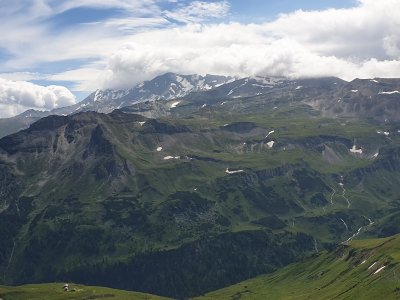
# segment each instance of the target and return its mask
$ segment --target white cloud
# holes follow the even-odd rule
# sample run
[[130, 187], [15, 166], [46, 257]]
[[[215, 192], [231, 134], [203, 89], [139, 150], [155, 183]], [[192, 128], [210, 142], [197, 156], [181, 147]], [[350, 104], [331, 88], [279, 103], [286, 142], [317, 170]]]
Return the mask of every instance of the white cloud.
[[45, 87], [33, 84], [29, 82], [21, 81], [13, 81], [0, 78], [0, 117], [10, 117], [29, 109], [49, 110], [55, 108], [74, 104], [76, 100], [74, 95], [66, 88], [61, 86], [51, 86]]
[[230, 8], [228, 1], [210, 2], [198, 1], [194, 1], [188, 5], [183, 6], [175, 10], [169, 11], [165, 11], [164, 13], [166, 17], [172, 19], [185, 23], [197, 23], [201, 22], [210, 18], [221, 18], [227, 16], [229, 12]]
[[0, 73], [0, 78], [8, 80], [19, 81], [41, 80], [47, 80], [49, 77], [49, 75], [32, 72], [14, 72], [10, 73]]
[[[49, 80], [70, 81], [76, 82], [74, 89], [87, 91], [97, 88], [125, 88], [168, 71], [183, 73], [212, 73], [244, 76], [251, 75], [280, 75], [296, 77], [335, 76], [350, 80], [356, 77], [400, 77], [400, 0], [360, 0], [356, 7], [344, 9], [331, 9], [319, 11], [298, 11], [280, 16], [274, 21], [261, 24], [245, 24], [233, 23], [209, 24], [205, 21], [229, 15], [229, 1], [194, 1], [185, 6], [179, 1], [163, 0], [174, 4], [178, 8], [169, 12], [161, 11], [156, 0], [110, 0], [106, 1], [84, 0], [35, 0], [36, 6], [26, 9], [28, 17], [23, 17], [15, 11], [23, 11], [25, 0], [15, 0], [13, 12], [17, 17], [11, 18], [1, 14], [2, 6], [0, 6], [0, 16], [4, 19], [0, 26], [0, 44], [14, 56], [3, 63], [3, 67], [9, 72], [21, 74], [28, 67], [34, 68], [37, 64], [73, 59], [94, 61], [91, 65], [83, 64], [79, 67], [48, 76]], [[122, 18], [105, 20], [94, 24], [84, 24], [55, 33], [40, 22], [33, 21], [78, 6], [120, 8], [130, 13]], [[164, 16], [187, 23], [181, 26], [168, 22]]]
[[322, 55], [332, 55], [343, 58], [356, 57], [359, 59], [368, 59], [374, 57], [382, 59], [394, 58], [391, 54], [386, 51], [383, 42], [385, 38], [399, 35], [400, 0], [383, 0], [379, 1], [361, 0], [358, 7], [347, 9], [330, 9], [322, 11], [304, 11], [300, 10], [290, 14], [281, 15], [277, 20], [265, 26], [266, 32], [276, 38], [289, 38], [294, 39], [312, 51]]
[[288, 14], [280, 15], [278, 19], [272, 22], [246, 25], [236, 23], [203, 25], [191, 24], [177, 28], [169, 28], [136, 34], [129, 39], [126, 45], [114, 53], [109, 60], [108, 69], [103, 76], [103, 87], [121, 88], [130, 86], [140, 81], [168, 71], [184, 73], [212, 73], [244, 76], [251, 75], [280, 75], [294, 77], [336, 76], [349, 80], [359, 77], [400, 77], [400, 0], [383, 0], [379, 1], [361, 0], [357, 7], [346, 9], [331, 9], [320, 11], [298, 11]]

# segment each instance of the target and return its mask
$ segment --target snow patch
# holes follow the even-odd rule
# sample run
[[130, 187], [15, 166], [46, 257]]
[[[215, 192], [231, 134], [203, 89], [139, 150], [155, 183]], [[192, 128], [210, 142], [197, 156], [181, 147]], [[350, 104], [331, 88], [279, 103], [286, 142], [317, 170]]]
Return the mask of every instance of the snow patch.
[[267, 146], [271, 149], [272, 149], [275, 143], [275, 141], [271, 141], [267, 143]]
[[95, 93], [94, 98], [94, 102], [106, 102], [106, 101], [119, 99], [124, 97], [130, 92], [127, 90], [97, 90]]
[[360, 90], [351, 90], [352, 93], [356, 93]]
[[377, 261], [375, 262], [371, 265], [368, 267], [368, 271], [369, 270], [374, 267], [377, 263]]
[[300, 90], [304, 87], [302, 86], [298, 86], [297, 85], [296, 90]]
[[390, 134], [390, 132], [386, 131], [377, 130], [376, 133], [382, 135], [389, 136]]
[[145, 122], [136, 122], [141, 126], [142, 126], [147, 122], [143, 121]]
[[373, 156], [373, 158], [377, 158], [379, 155], [379, 153], [375, 153]]
[[[237, 80], [235, 77], [233, 77], [231, 78], [225, 82], [219, 83], [220, 84], [215, 84], [214, 87], [215, 88], [222, 86], [222, 85], [231, 83]], [[215, 82], [217, 82], [216, 79]], [[213, 82], [214, 84], [214, 81]]]
[[361, 232], [363, 228], [364, 227], [360, 227], [357, 232], [350, 237], [350, 238], [345, 241], [345, 243], [347, 243], [351, 241], [358, 236]]
[[183, 79], [180, 82], [181, 85], [184, 91], [189, 91], [195, 87], [186, 79], [184, 78], [180, 78]]
[[178, 104], [179, 106], [180, 102], [181, 101], [176, 101], [178, 102], [173, 102], [170, 107], [171, 108], [176, 108]]
[[382, 267], [378, 269], [378, 270], [374, 272], [374, 274], [378, 274], [380, 272], [384, 269], [386, 268], [386, 266], [382, 266]]
[[96, 90], [94, 98], [94, 102], [96, 102], [100, 100], [101, 91], [100, 90]]
[[276, 132], [273, 130], [269, 132], [265, 138], [268, 138], [269, 136], [270, 135]]
[[374, 79], [371, 79], [370, 81], [375, 83], [379, 83], [380, 82]]
[[284, 80], [284, 78], [280, 77], [267, 77], [258, 76], [254, 77], [250, 77], [250, 79], [253, 79], [262, 84], [266, 87], [271, 88], [283, 82]]
[[265, 86], [266, 85], [257, 84], [253, 83], [252, 86], [264, 88]]
[[386, 92], [379, 92], [379, 95], [387, 95], [400, 94], [400, 91], [390, 91]]
[[208, 104], [204, 104], [203, 103], [202, 108], [205, 108], [207, 105]]
[[157, 152], [161, 152], [163, 149], [163, 147], [158, 147], [157, 150]]
[[358, 154], [362, 154], [363, 152], [361, 148], [359, 149], [356, 148], [356, 145], [353, 145], [352, 149], [350, 149], [350, 152], [353, 153]]
[[171, 86], [168, 91], [170, 91], [168, 92], [172, 95], [174, 95], [176, 92], [172, 86]]
[[[80, 109], [89, 105], [89, 103], [84, 103], [80, 105], [75, 111], [79, 110]], [[28, 116], [31, 117], [31, 114]]]
[[346, 228], [348, 232], [349, 231], [350, 231], [346, 222], [341, 218], [340, 219]]
[[230, 171], [229, 168], [226, 168], [226, 169], [225, 173], [229, 174], [233, 174], [240, 173], [244, 172], [244, 170], [240, 170]]
[[176, 159], [176, 160], [180, 159], [180, 156], [174, 156], [176, 157], [172, 156], [167, 156], [162, 159], [167, 160]]

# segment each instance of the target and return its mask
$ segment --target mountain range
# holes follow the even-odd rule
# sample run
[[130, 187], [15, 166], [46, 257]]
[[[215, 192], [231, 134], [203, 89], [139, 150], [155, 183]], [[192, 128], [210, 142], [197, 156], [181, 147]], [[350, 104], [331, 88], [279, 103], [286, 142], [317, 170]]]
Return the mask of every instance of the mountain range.
[[288, 79], [260, 77], [238, 79], [214, 76], [184, 76], [169, 73], [127, 91], [97, 91], [81, 103], [62, 111], [41, 113], [30, 111], [12, 120], [24, 119], [26, 128], [0, 139], [0, 271], [2, 284], [16, 284], [67, 281], [143, 292], [181, 299], [197, 296], [231, 285], [255, 276], [280, 270], [290, 264], [327, 250], [332, 252], [340, 244], [346, 245], [359, 238], [389, 237], [400, 232], [400, 187], [400, 126], [397, 107], [400, 79], [381, 79], [345, 81], [335, 78]]
[[[168, 115], [175, 101], [166, 106], [169, 100], [183, 100], [187, 97], [202, 97], [227, 99], [267, 95], [278, 98], [282, 96], [286, 99], [300, 99], [314, 109], [321, 111], [326, 116], [366, 117], [378, 120], [380, 122], [396, 122], [400, 120], [398, 105], [400, 94], [400, 79], [358, 79], [348, 82], [335, 78], [301, 79], [295, 80], [279, 77], [258, 77], [236, 78], [227, 76], [207, 75], [180, 75], [172, 73], [166, 73], [151, 80], [143, 82], [129, 89], [121, 90], [97, 90], [80, 102], [71, 106], [55, 109], [51, 111], [41, 111], [29, 110], [12, 118], [0, 119], [0, 137], [28, 128], [30, 124], [46, 116], [53, 115], [68, 115], [86, 111], [94, 111], [104, 113], [109, 113], [116, 109], [131, 107], [138, 113], [146, 115], [146, 112], [140, 109], [140, 104], [152, 105], [151, 112], [153, 116]], [[155, 110], [156, 105], [160, 111]]]

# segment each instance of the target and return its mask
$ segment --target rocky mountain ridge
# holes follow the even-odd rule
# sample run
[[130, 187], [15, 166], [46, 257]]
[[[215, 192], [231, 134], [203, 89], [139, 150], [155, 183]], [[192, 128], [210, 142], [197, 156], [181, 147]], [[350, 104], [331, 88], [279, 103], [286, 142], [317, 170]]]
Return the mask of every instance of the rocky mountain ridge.
[[[123, 109], [151, 117], [164, 116], [170, 114], [171, 110], [188, 97], [191, 101], [196, 98], [202, 98], [210, 100], [243, 98], [264, 95], [269, 95], [274, 98], [295, 101], [301, 101], [322, 115], [332, 117], [339, 116], [358, 118], [371, 118], [384, 123], [396, 122], [400, 120], [400, 116], [397, 112], [400, 95], [400, 79], [357, 79], [350, 82], [346, 82], [338, 78], [317, 78], [290, 80], [286, 78], [272, 77], [250, 77], [237, 79], [232, 77], [212, 75], [180, 75], [172, 73], [167, 73], [139, 84], [132, 88], [124, 90], [97, 90], [82, 101], [72, 106], [46, 111], [38, 111], [30, 110], [12, 118], [6, 119], [0, 119], [0, 136], [4, 136], [25, 128], [38, 119], [50, 115], [67, 115], [85, 111], [93, 111], [109, 113], [115, 109]], [[202, 102], [201, 107], [208, 103]]]
[[[222, 86], [208, 91], [192, 93], [180, 99], [144, 102], [125, 108], [131, 111], [115, 110], [111, 113], [83, 112], [65, 116], [52, 115], [35, 122], [27, 129], [0, 139], [0, 234], [3, 246], [0, 250], [0, 266], [4, 282], [11, 284], [64, 280], [142, 291], [179, 298], [194, 296], [264, 273], [273, 271], [299, 259], [305, 255], [334, 247], [338, 243], [364, 236], [387, 236], [400, 232], [398, 194], [400, 166], [399, 157], [400, 136], [397, 125], [350, 118], [331, 118], [322, 116], [302, 101], [327, 92], [334, 93], [338, 84], [344, 89], [347, 83], [328, 78], [323, 80], [310, 79], [299, 82], [277, 84], [266, 93], [247, 97], [225, 98], [229, 90]], [[160, 117], [150, 118], [133, 112], [137, 110], [155, 112], [151, 105], [159, 104]]]

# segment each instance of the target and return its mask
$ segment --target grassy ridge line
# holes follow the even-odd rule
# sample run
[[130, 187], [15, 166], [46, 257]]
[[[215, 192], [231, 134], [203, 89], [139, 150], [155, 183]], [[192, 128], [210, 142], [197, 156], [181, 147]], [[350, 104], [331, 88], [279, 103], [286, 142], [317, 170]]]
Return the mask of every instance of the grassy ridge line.
[[71, 284], [70, 287], [71, 290], [75, 289], [75, 291], [67, 292], [63, 291], [63, 283], [51, 283], [47, 284], [40, 284], [26, 285], [15, 287], [0, 286], [0, 299], [9, 300], [67, 300], [71, 299], [78, 300], [101, 299], [126, 300], [142, 300], [146, 299], [151, 300], [166, 300], [171, 298], [160, 297], [153, 295], [142, 293], [118, 290], [108, 288], [91, 286], [87, 286]]
[[341, 246], [333, 253], [324, 253], [303, 262], [293, 264], [272, 274], [262, 276], [216, 291], [195, 299], [199, 300], [214, 299], [298, 299], [309, 299], [400, 299], [400, 235], [383, 239], [353, 241], [349, 246]]

